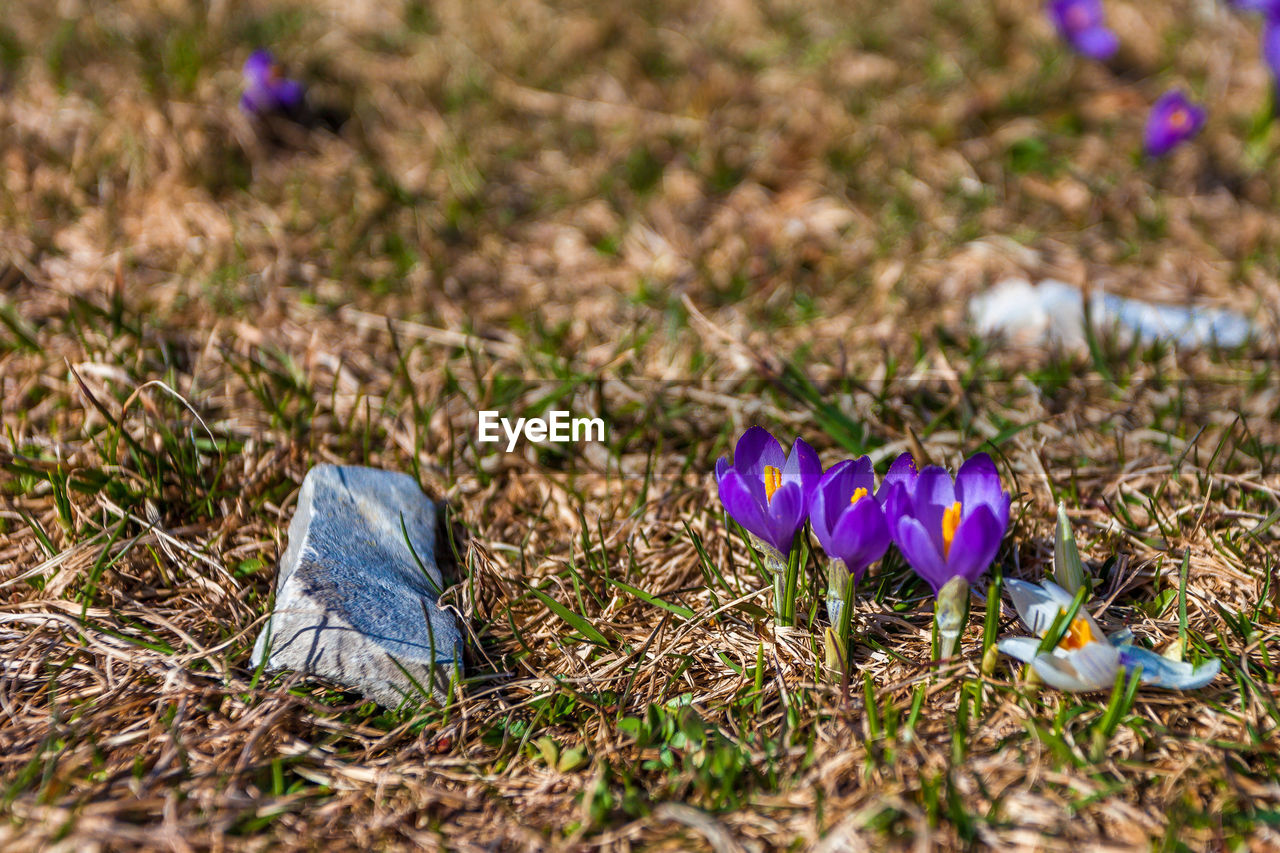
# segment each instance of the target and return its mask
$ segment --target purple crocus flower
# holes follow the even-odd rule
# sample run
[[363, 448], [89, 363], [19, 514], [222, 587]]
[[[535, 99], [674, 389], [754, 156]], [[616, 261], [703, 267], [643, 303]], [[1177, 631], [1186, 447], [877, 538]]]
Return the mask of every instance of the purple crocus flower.
[[1082, 55], [1098, 60], [1105, 60], [1113, 56], [1118, 48], [1118, 37], [1105, 23], [1103, 6], [1101, 0], [1050, 0], [1047, 7], [1048, 14], [1063, 39]]
[[919, 472], [912, 489], [904, 482], [895, 483], [887, 497], [886, 507], [892, 537], [909, 564], [938, 593], [951, 579], [958, 578], [972, 584], [992, 563], [1008, 525], [1011, 495], [1002, 490], [997, 468], [987, 454], [981, 453], [968, 459], [961, 467], [954, 482], [946, 469], [932, 465]]
[[782, 560], [790, 551], [795, 535], [807, 519], [813, 493], [822, 475], [822, 468], [816, 452], [802, 439], [797, 438], [789, 455], [784, 454], [778, 441], [762, 427], [752, 427], [743, 434], [736, 444], [732, 466], [723, 456], [716, 462], [716, 476], [721, 500], [729, 515], [761, 543], [773, 549]]
[[260, 49], [253, 52], [246, 61], [243, 70], [245, 89], [240, 102], [241, 109], [250, 114], [263, 114], [294, 111], [302, 105], [305, 90], [300, 82], [282, 77], [279, 66], [269, 51]]
[[1207, 115], [1203, 108], [1192, 103], [1182, 91], [1174, 89], [1167, 92], [1158, 99], [1152, 107], [1145, 130], [1145, 146], [1147, 154], [1152, 157], [1162, 156], [1178, 145], [1196, 135], [1202, 129]]
[[860, 581], [869, 566], [883, 556], [891, 541], [883, 510], [874, 496], [874, 475], [870, 457], [864, 456], [856, 460], [846, 460], [835, 465], [823, 475], [813, 496], [810, 520], [813, 532], [829, 557], [843, 562], [843, 566], [856, 582]]

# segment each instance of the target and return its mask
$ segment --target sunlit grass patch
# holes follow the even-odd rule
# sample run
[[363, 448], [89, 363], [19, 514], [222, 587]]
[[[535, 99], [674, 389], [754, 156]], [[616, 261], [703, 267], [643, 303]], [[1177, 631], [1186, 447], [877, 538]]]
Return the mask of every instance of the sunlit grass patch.
[[[870, 846], [1262, 847], [1275, 840], [1280, 497], [1274, 344], [1193, 352], [1099, 332], [1082, 351], [1010, 349], [965, 330], [967, 298], [1007, 275], [1062, 279], [1148, 300], [1259, 307], [1266, 331], [1280, 273], [1275, 136], [1260, 119], [1267, 79], [1228, 59], [1255, 51], [1256, 28], [1177, 3], [1126, 31], [1128, 66], [1088, 66], [1062, 50], [1037, 4], [646, 5], [643, 9], [249, 2], [182, 7], [95, 3], [72, 19], [56, 4], [18, 4], [0, 25], [0, 787], [4, 846], [289, 845], [802, 849], [851, 838]], [[775, 627], [770, 585], [716, 501], [714, 463], [753, 424], [811, 442], [825, 465], [867, 452], [882, 472], [899, 452], [947, 466], [989, 452], [1015, 501], [990, 577], [1039, 581], [1051, 572], [1056, 504], [1064, 500], [1096, 586], [1088, 606], [1105, 632], [1129, 625], [1142, 648], [1222, 661], [1223, 674], [1196, 694], [1167, 694], [1120, 681], [1097, 693], [1062, 695], [987, 654], [998, 637], [1018, 631], [1013, 610], [978, 583], [957, 658], [937, 663], [930, 647], [930, 587], [892, 556], [857, 586], [849, 677], [833, 681], [824, 668], [825, 582], [812, 541], [802, 550], [794, 628]], [[466, 668], [439, 707], [378, 708], [337, 687], [249, 665], [301, 477], [319, 462], [378, 465], [411, 473], [456, 521], [457, 581], [443, 596], [470, 631]], [[238, 111], [243, 60], [261, 46], [351, 118], [341, 128], [272, 139]], [[536, 417], [559, 408], [606, 419], [607, 440], [583, 447], [527, 444], [508, 454], [475, 440], [480, 408]], [[1156, 166], [1138, 159], [1147, 102], [1175, 80], [1218, 95], [1204, 134]]]

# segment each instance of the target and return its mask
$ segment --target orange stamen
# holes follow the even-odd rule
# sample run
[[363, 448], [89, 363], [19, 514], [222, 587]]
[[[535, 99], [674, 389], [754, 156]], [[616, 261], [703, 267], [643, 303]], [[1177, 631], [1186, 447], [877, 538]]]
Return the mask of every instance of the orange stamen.
[[775, 466], [764, 466], [764, 481], [767, 501], [770, 501], [777, 490], [781, 487], [782, 483], [781, 470]]
[[861, 499], [867, 496], [868, 490], [865, 488], [860, 487], [855, 490], [852, 495], [850, 501], [850, 505], [856, 504]]
[[1089, 623], [1086, 619], [1078, 617], [1072, 621], [1066, 633], [1059, 644], [1060, 648], [1074, 651], [1096, 641]]
[[1187, 111], [1182, 109], [1178, 109], [1171, 113], [1169, 117], [1169, 123], [1175, 129], [1181, 130], [1187, 126], [1190, 121], [1190, 117]]
[[944, 511], [942, 522], [942, 531], [944, 558], [949, 557], [949, 553], [956, 531], [960, 525], [962, 510], [962, 505], [961, 501], [956, 501]]

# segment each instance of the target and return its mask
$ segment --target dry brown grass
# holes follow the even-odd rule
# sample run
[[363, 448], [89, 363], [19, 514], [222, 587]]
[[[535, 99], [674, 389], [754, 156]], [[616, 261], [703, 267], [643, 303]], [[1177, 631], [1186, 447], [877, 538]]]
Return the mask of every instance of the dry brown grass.
[[[752, 849], [1278, 847], [1276, 514], [1280, 489], [1274, 349], [1194, 354], [1108, 345], [1088, 354], [991, 350], [962, 336], [963, 302], [1005, 274], [1059, 277], [1132, 295], [1259, 308], [1270, 329], [1280, 276], [1275, 133], [1249, 130], [1266, 94], [1253, 23], [1202, 4], [1109, 4], [1127, 50], [1116, 72], [1061, 56], [1036, 4], [666, 2], [642, 11], [530, 0], [504, 4], [293, 3], [132, 1], [106, 5], [17, 3], [4, 14], [0, 79], [0, 678], [0, 842], [6, 850], [442, 847], [453, 849]], [[811, 629], [779, 630], [755, 611], [769, 596], [718, 510], [710, 466], [752, 422], [813, 441], [828, 464], [841, 457], [840, 437], [784, 366], [791, 363], [855, 424], [878, 460], [907, 447], [950, 464], [992, 439], [1018, 499], [1001, 570], [1034, 579], [1047, 570], [1054, 500], [1068, 497], [1086, 552], [1102, 575], [1103, 626], [1126, 624], [1159, 649], [1179, 640], [1178, 567], [1189, 552], [1186, 626], [1194, 648], [1221, 656], [1225, 675], [1195, 696], [1143, 691], [1099, 755], [1090, 741], [1107, 700], [1036, 691], [1003, 664], [983, 678], [977, 614], [959, 663], [930, 663], [925, 592], [898, 565], [863, 587], [855, 664], [868, 683], [819, 684]], [[365, 463], [411, 471], [460, 523], [462, 581], [445, 596], [474, 633], [466, 681], [446, 708], [389, 714], [323, 683], [254, 674], [246, 659], [268, 601], [297, 484], [315, 462]], [[265, 38], [322, 100], [352, 113], [344, 129], [271, 145], [235, 107], [240, 61]], [[609, 420], [608, 447], [481, 454], [473, 440], [477, 407], [519, 411], [548, 396]], [[1179, 80], [1212, 102], [1208, 132], [1164, 163], [1135, 163], [1144, 105]], [[586, 644], [527, 592], [534, 584], [593, 623], [608, 645]], [[612, 578], [694, 612], [685, 617], [627, 592]], [[657, 730], [642, 739], [619, 720], [649, 716]]]

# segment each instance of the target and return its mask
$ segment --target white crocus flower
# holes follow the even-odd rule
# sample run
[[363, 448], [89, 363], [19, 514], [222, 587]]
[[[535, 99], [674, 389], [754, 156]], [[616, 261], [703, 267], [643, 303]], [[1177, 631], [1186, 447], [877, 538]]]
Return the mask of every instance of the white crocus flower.
[[1194, 689], [1208, 684], [1218, 673], [1220, 665], [1217, 659], [1211, 659], [1197, 667], [1172, 660], [1132, 644], [1132, 637], [1127, 629], [1108, 637], [1089, 614], [1081, 608], [1056, 647], [1047, 652], [1039, 652], [1040, 641], [1059, 614], [1068, 611], [1073, 601], [1072, 595], [1050, 580], [1039, 585], [1008, 579], [1006, 583], [1020, 618], [1035, 636], [1006, 638], [999, 641], [999, 650], [1031, 665], [1045, 683], [1062, 690], [1077, 692], [1110, 689], [1121, 666], [1129, 672], [1140, 666], [1143, 685], [1182, 690]]

